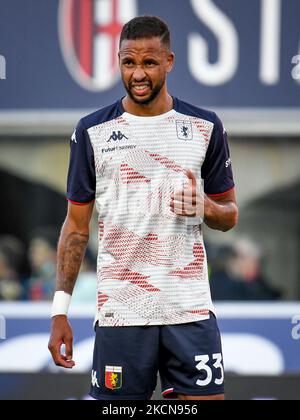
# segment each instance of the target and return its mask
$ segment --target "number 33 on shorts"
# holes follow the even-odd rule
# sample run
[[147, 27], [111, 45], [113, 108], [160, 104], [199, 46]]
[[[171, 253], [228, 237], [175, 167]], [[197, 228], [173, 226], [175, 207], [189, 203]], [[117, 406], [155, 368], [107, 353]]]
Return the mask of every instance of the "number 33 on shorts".
[[[222, 385], [224, 382], [224, 370], [222, 362], [222, 353], [213, 354], [212, 359], [214, 362], [213, 366], [214, 372], [208, 364], [211, 360], [209, 355], [199, 355], [195, 356], [195, 362], [199, 362], [196, 367], [202, 374], [203, 379], [198, 379], [196, 382], [197, 385], [201, 387], [205, 387], [209, 385], [213, 382], [217, 385]], [[216, 376], [214, 378], [213, 372]]]

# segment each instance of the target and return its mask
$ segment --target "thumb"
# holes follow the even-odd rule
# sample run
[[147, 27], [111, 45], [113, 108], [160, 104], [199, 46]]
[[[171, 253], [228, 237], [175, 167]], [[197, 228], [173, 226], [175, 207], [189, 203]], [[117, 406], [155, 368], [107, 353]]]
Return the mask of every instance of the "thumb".
[[197, 183], [197, 180], [192, 170], [191, 169], [187, 169], [186, 171], [185, 169], [185, 173], [188, 178], [192, 181], [192, 187], [196, 187]]
[[72, 360], [73, 356], [73, 340], [69, 338], [70, 339], [66, 339], [65, 342], [66, 359], [68, 360]]

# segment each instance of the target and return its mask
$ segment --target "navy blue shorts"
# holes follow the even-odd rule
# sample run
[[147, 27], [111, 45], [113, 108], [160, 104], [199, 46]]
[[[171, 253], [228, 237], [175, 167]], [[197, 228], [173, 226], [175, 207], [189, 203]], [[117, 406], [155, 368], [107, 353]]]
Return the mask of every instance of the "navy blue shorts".
[[174, 398], [178, 394], [197, 396], [204, 396], [224, 394], [224, 372], [220, 333], [215, 316], [211, 312], [210, 319], [193, 323], [168, 326], [127, 327], [96, 327], [96, 334], [92, 375], [91, 397], [100, 400], [149, 400], [152, 396], [157, 384], [157, 375], [159, 371], [162, 388], [163, 397]]

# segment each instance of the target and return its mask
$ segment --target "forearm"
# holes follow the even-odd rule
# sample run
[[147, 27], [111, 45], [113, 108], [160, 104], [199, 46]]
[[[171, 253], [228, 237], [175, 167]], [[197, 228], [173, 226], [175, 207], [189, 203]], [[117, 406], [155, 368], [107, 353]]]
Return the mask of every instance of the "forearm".
[[238, 218], [238, 210], [237, 205], [233, 202], [223, 203], [219, 203], [210, 199], [209, 197], [205, 196], [204, 205], [204, 221], [211, 229], [218, 230], [225, 232], [230, 230], [237, 224]]
[[69, 294], [72, 294], [75, 285], [82, 261], [84, 257], [89, 238], [89, 233], [87, 229], [81, 230], [74, 224], [65, 222], [61, 234], [58, 246], [57, 280], [56, 281], [56, 291], [63, 291]]

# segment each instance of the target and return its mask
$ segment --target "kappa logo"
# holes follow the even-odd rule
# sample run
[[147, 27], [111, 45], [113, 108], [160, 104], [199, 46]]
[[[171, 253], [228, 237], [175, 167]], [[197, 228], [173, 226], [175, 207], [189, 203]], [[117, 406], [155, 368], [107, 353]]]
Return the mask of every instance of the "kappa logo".
[[97, 372], [93, 370], [92, 371], [92, 375], [91, 382], [93, 387], [95, 387], [100, 388], [99, 383], [98, 385]]
[[116, 132], [117, 131], [113, 131], [112, 135], [110, 137], [107, 142], [116, 141], [120, 141], [124, 139], [128, 139], [129, 138], [120, 131]]
[[106, 366], [105, 369], [105, 384], [106, 388], [113, 390], [116, 390], [122, 388], [122, 367], [118, 366]]
[[177, 137], [181, 140], [192, 140], [193, 138], [193, 132], [192, 123], [189, 121], [176, 121]]
[[86, 90], [93, 91], [103, 91], [108, 90], [118, 83], [120, 79], [118, 61], [118, 47], [119, 39], [123, 25], [138, 14], [137, 5], [137, 0], [60, 0], [59, 7], [59, 39], [63, 57], [70, 74], [77, 83]]
[[76, 130], [75, 130], [72, 135], [71, 140], [73, 142], [77, 144], [76, 134]]
[[232, 163], [230, 157], [225, 163], [225, 167], [227, 168], [232, 165], [230, 164]]

